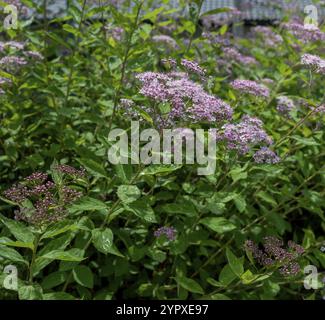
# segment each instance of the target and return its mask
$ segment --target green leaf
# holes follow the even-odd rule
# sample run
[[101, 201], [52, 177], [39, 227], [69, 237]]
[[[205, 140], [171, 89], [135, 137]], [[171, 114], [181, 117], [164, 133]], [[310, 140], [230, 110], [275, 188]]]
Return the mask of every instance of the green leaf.
[[231, 269], [229, 264], [227, 264], [221, 271], [219, 275], [219, 282], [223, 284], [224, 286], [228, 286], [231, 282], [237, 278], [236, 274]]
[[82, 265], [78, 266], [73, 269], [73, 276], [76, 282], [84, 287], [92, 289], [94, 285], [94, 277], [92, 272], [90, 268], [86, 266]]
[[64, 30], [72, 34], [77, 37], [81, 36], [81, 35], [80, 31], [76, 28], [68, 24], [65, 24], [62, 26], [63, 30]]
[[208, 218], [201, 219], [200, 222], [201, 223], [212, 230], [220, 234], [232, 231], [237, 227], [226, 219], [222, 217], [206, 217]]
[[77, 299], [73, 296], [67, 293], [63, 292], [52, 292], [54, 293], [49, 293], [43, 294], [43, 300], [75, 300]]
[[107, 205], [102, 201], [92, 198], [88, 197], [84, 197], [70, 207], [69, 210], [71, 213], [78, 212], [101, 210], [103, 210], [107, 209]]
[[115, 255], [123, 258], [126, 257], [119, 251], [117, 247], [113, 244], [112, 246], [108, 251], [108, 253], [113, 254], [111, 255]]
[[154, 21], [156, 20], [158, 15], [163, 11], [166, 9], [162, 6], [163, 7], [160, 7], [156, 9], [151, 11], [151, 10], [142, 17], [143, 20], [150, 20]]
[[277, 207], [277, 202], [268, 194], [264, 191], [261, 191], [257, 193], [257, 197], [261, 198], [261, 199], [275, 207], [276, 205]]
[[60, 272], [53, 272], [45, 277], [43, 280], [41, 285], [43, 289], [48, 290], [53, 288], [65, 282], [67, 278], [67, 277], [66, 273]]
[[204, 294], [204, 292], [202, 288], [197, 282], [192, 279], [188, 278], [184, 276], [178, 276], [176, 279], [177, 283], [183, 288], [191, 292], [200, 294]]
[[226, 248], [226, 255], [231, 269], [239, 278], [243, 273], [244, 271], [243, 264], [239, 258], [237, 258], [229, 248]]
[[78, 228], [78, 226], [74, 223], [70, 221], [61, 221], [50, 227], [47, 230], [41, 237], [42, 239], [53, 238], [68, 231], [75, 230], [79, 229]]
[[50, 251], [52, 252], [47, 253], [40, 258], [49, 259], [66, 261], [79, 262], [85, 259], [83, 258], [78, 256], [68, 251], [56, 250]]
[[122, 185], [118, 187], [117, 194], [121, 201], [126, 204], [131, 203], [137, 200], [141, 196], [141, 192], [137, 186], [127, 185]]
[[77, 159], [78, 162], [87, 169], [90, 173], [94, 175], [94, 176], [108, 178], [107, 173], [105, 169], [101, 164], [97, 162], [92, 159]]
[[292, 138], [300, 143], [300, 144], [310, 146], [319, 146], [320, 144], [316, 142], [314, 138], [310, 137], [311, 138], [305, 138], [298, 136], [293, 136]]
[[243, 284], [249, 284], [253, 282], [255, 281], [253, 280], [255, 280], [257, 276], [253, 274], [250, 270], [246, 270], [241, 276], [241, 281], [242, 279]]
[[162, 208], [163, 211], [170, 214], [182, 214], [190, 217], [194, 217], [197, 216], [197, 212], [195, 207], [192, 202], [182, 198], [179, 203], [172, 203], [163, 205]]
[[214, 279], [209, 277], [209, 278], [206, 279], [206, 281], [210, 284], [215, 287], [223, 287], [223, 285], [219, 282], [215, 280]]
[[245, 211], [246, 207], [247, 206], [246, 201], [242, 196], [238, 195], [237, 196], [237, 197], [233, 199], [234, 202], [239, 212], [242, 213]]
[[150, 166], [149, 166], [142, 171], [141, 175], [165, 175], [177, 170], [178, 170], [183, 166], [181, 165], [152, 165]]
[[113, 234], [111, 230], [112, 229], [106, 228], [105, 230], [97, 229], [93, 229], [92, 232], [92, 242], [97, 250], [105, 254], [109, 253], [112, 247], [113, 243]]
[[218, 293], [216, 294], [211, 295], [211, 299], [214, 300], [230, 300], [232, 299], [227, 296], [223, 294]]
[[19, 241], [13, 241], [7, 238], [2, 237], [1, 239], [0, 237], [0, 245], [11, 246], [13, 247], [28, 248], [32, 250], [34, 249], [34, 244], [32, 243], [27, 243]]
[[39, 286], [33, 285], [28, 285], [24, 286], [21, 286], [18, 291], [19, 300], [42, 300], [43, 298], [42, 294], [42, 290]]
[[156, 249], [149, 249], [148, 252], [148, 257], [149, 255], [152, 259], [161, 263], [166, 260], [166, 253], [163, 251]]
[[47, 37], [48, 37], [59, 44], [66, 48], [70, 49], [71, 51], [71, 48], [68, 42], [63, 40], [60, 36], [59, 36], [53, 32], [48, 32], [46, 33]]
[[0, 215], [0, 220], [9, 230], [14, 237], [19, 241], [26, 243], [33, 243], [34, 241], [34, 236], [32, 232], [25, 226], [21, 223], [20, 222], [5, 218], [3, 215]]
[[42, 255], [57, 249], [62, 250], [63, 250], [69, 245], [72, 240], [74, 236], [74, 235], [70, 233], [67, 233], [57, 238], [49, 241], [38, 253], [40, 254], [38, 255]]
[[228, 93], [229, 98], [234, 101], [238, 100], [237, 99], [235, 95], [232, 90], [229, 90]]
[[125, 206], [124, 204], [125, 210], [126, 210], [131, 212], [148, 222], [153, 223], [157, 222], [155, 215], [153, 210], [147, 201], [143, 198]]
[[131, 181], [132, 177], [132, 166], [127, 164], [117, 164], [119, 165], [114, 165], [114, 170], [116, 171], [117, 177], [123, 182], [121, 183], [127, 184]]
[[229, 172], [230, 175], [234, 183], [240, 180], [246, 179], [248, 175], [244, 168], [238, 167]]
[[280, 215], [275, 212], [271, 212], [271, 211], [266, 214], [266, 217], [268, 221], [281, 235], [285, 233], [286, 230], [290, 231], [291, 229], [291, 224], [287, 221]]
[[310, 229], [303, 229], [304, 233], [303, 243], [303, 247], [306, 249], [308, 249], [315, 244], [316, 240], [316, 238], [314, 232]]
[[54, 183], [58, 185], [62, 185], [63, 181], [63, 173], [58, 170], [57, 167], [59, 164], [57, 160], [55, 159], [52, 163], [50, 169], [51, 167], [51, 176], [53, 180]]
[[219, 29], [219, 33], [220, 35], [224, 35], [228, 30], [228, 25], [226, 24], [224, 25]]
[[1, 257], [10, 261], [19, 263], [23, 263], [27, 265], [28, 265], [28, 263], [16, 250], [0, 245], [0, 257]]
[[[59, 271], [63, 271], [61, 272], [68, 271], [73, 271], [71, 270], [79, 264], [79, 262], [77, 261], [60, 261]], [[68, 251], [75, 256], [79, 257], [81, 258], [85, 256], [85, 250], [84, 250], [77, 248], [73, 248]]]

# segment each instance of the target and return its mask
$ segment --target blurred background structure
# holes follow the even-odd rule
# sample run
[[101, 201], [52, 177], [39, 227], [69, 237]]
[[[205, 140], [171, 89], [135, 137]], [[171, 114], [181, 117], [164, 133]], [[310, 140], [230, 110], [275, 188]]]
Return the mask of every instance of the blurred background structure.
[[[202, 11], [203, 12], [209, 11], [217, 8], [228, 7], [236, 8], [243, 12], [243, 18], [249, 20], [280, 19], [283, 15], [283, 8], [298, 10], [303, 12], [304, 8], [309, 5], [315, 5], [319, 10], [319, 15], [324, 15], [325, 11], [325, 1], [315, 0], [205, 0], [203, 4]], [[65, 10], [69, 4], [74, 2], [74, 0], [48, 0], [48, 6], [52, 15], [56, 15]], [[118, 3], [120, 1], [96, 0], [89, 0], [89, 3], [91, 3], [99, 5], [108, 2]], [[171, 7], [178, 8], [180, 0], [170, 0], [169, 2]], [[41, 5], [44, 0], [37, 0]], [[159, 3], [159, 0], [156, 2]]]

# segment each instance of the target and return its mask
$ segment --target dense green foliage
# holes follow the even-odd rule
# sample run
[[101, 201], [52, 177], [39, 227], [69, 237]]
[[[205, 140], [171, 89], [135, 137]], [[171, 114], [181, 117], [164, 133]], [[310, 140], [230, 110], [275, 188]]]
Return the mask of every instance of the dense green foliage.
[[[78, 6], [71, 6], [64, 16], [50, 19], [44, 14], [47, 1], [38, 7], [31, 1], [22, 1], [39, 12], [39, 18], [20, 22], [17, 30], [1, 30], [5, 41], [26, 41], [29, 50], [40, 52], [46, 59], [32, 62], [13, 72], [1, 68], [0, 75], [12, 81], [0, 98], [0, 193], [0, 288], [7, 275], [3, 269], [10, 264], [18, 267], [18, 290], [0, 289], [0, 299], [119, 299], [123, 298], [172, 299], [321, 299], [323, 289], [307, 290], [303, 287], [305, 265], [314, 265], [320, 273], [325, 266], [325, 257], [320, 249], [324, 242], [325, 220], [325, 164], [324, 113], [312, 111], [324, 103], [324, 75], [309, 70], [299, 64], [303, 53], [324, 55], [324, 41], [303, 43], [284, 28], [277, 27], [273, 31], [282, 36], [283, 42], [273, 47], [267, 46], [263, 37], [232, 38], [230, 29], [225, 26], [210, 34], [226, 38], [256, 60], [257, 64], [234, 63], [223, 51], [220, 43], [209, 41], [197, 26], [200, 16], [197, 9], [201, 1], [194, 1], [188, 16], [179, 15], [176, 22], [177, 10], [166, 10], [163, 1], [159, 9], [152, 9], [152, 1], [125, 1], [123, 9], [105, 4], [94, 9], [85, 1], [80, 1]], [[139, 92], [141, 86], [135, 76], [143, 71], [166, 72], [168, 68], [160, 62], [162, 58], [187, 59], [196, 62], [207, 71], [207, 82], [197, 79], [209, 94], [216, 95], [233, 107], [235, 123], [244, 115], [256, 116], [263, 121], [265, 130], [274, 140], [272, 148], [282, 160], [275, 164], [261, 164], [253, 161], [253, 153], [242, 156], [220, 144], [217, 154], [217, 172], [208, 176], [197, 175], [197, 165], [113, 165], [107, 160], [108, 134], [114, 127], [129, 129], [130, 121], [119, 106], [120, 99], [132, 99], [139, 106], [150, 106], [151, 101]], [[60, 206], [65, 185], [77, 190], [84, 195], [66, 207], [68, 214], [64, 220], [40, 226], [24, 221], [14, 221], [14, 212], [17, 205], [4, 196], [4, 191], [36, 171], [48, 172], [56, 184]], [[296, 276], [284, 276], [279, 273], [280, 264], [269, 268], [261, 266], [245, 249], [245, 241], [252, 240], [261, 244], [263, 237], [271, 235], [303, 245], [305, 252], [298, 260], [301, 270]], [[271, 94], [267, 99], [241, 94], [230, 86], [231, 81], [240, 78], [262, 83], [264, 79], [273, 79], [268, 84]], [[276, 98], [284, 95], [295, 101], [297, 107], [286, 118], [276, 108]], [[67, 164], [75, 168], [84, 167], [87, 175], [72, 179], [56, 171], [57, 164]], [[167, 26], [177, 43], [175, 48], [152, 40], [153, 36], [162, 34]], [[161, 226], [175, 227], [176, 240], [153, 236], [154, 232]], [[143, 126], [149, 128], [156, 124], [148, 113], [139, 109], [144, 119]], [[216, 127], [211, 123], [183, 124], [195, 128]], [[109, 32], [117, 27], [124, 29], [121, 37], [115, 37]], [[227, 68], [216, 61], [220, 57], [231, 63]]]

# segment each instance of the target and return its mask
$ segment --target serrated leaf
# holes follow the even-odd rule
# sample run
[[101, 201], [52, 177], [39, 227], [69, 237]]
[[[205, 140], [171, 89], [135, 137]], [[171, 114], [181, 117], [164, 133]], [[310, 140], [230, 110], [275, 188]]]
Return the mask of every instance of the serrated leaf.
[[65, 24], [62, 26], [63, 30], [64, 30], [72, 34], [77, 37], [79, 37], [81, 35], [80, 31], [76, 28], [68, 24]]
[[131, 203], [135, 201], [141, 196], [141, 192], [137, 186], [129, 185], [122, 185], [118, 187], [117, 194], [120, 199], [123, 203]]
[[237, 197], [233, 199], [234, 202], [236, 206], [240, 213], [243, 213], [245, 211], [246, 207], [246, 202], [244, 198], [242, 196], [238, 195]]
[[89, 197], [84, 197], [70, 207], [69, 210], [71, 213], [78, 212], [101, 210], [103, 210], [107, 209], [107, 205], [102, 201]]
[[0, 237], [0, 246], [1, 244], [6, 246], [13, 247], [28, 248], [32, 250], [34, 249], [34, 244], [32, 243], [27, 243], [19, 241], [13, 241], [10, 239], [2, 237], [1, 239]]
[[16, 221], [6, 218], [2, 215], [0, 215], [0, 220], [9, 230], [14, 237], [19, 241], [27, 243], [33, 243], [34, 241], [34, 236], [32, 232], [25, 226], [20, 222]]
[[28, 262], [15, 250], [11, 248], [0, 245], [0, 257], [1, 257], [10, 261], [19, 263], [23, 263], [27, 265], [28, 265]]
[[320, 144], [316, 142], [314, 138], [310, 137], [311, 138], [305, 138], [298, 136], [293, 136], [292, 139], [293, 139], [300, 143], [301, 144], [308, 146], [319, 146]]
[[79, 262], [85, 259], [83, 258], [78, 256], [68, 251], [56, 250], [50, 251], [52, 252], [47, 253], [40, 258], [47, 259], [60, 260], [64, 261]]
[[107, 178], [107, 173], [103, 166], [99, 163], [95, 161], [92, 159], [77, 159], [78, 162], [87, 169], [90, 173], [94, 175], [94, 176], [103, 177]]
[[272, 205], [273, 206], [277, 206], [277, 202], [267, 193], [265, 191], [261, 191], [257, 193], [257, 197], [258, 197], [268, 203]]
[[118, 177], [124, 184], [126, 184], [130, 182], [132, 178], [132, 166], [125, 164], [118, 164], [114, 166], [114, 170], [115, 170]]
[[247, 173], [243, 168], [239, 167], [230, 171], [229, 173], [233, 181], [234, 182], [238, 182], [236, 181], [247, 179], [248, 174]]
[[126, 210], [131, 212], [148, 222], [153, 223], [157, 222], [153, 209], [151, 207], [148, 202], [147, 203], [144, 199], [140, 199], [130, 204], [124, 206]]
[[56, 236], [71, 230], [77, 230], [78, 228], [78, 226], [74, 223], [71, 221], [62, 221], [48, 228], [46, 232], [43, 234], [41, 238], [43, 239], [52, 238], [56, 237]]
[[24, 286], [20, 286], [18, 292], [19, 300], [42, 300], [43, 298], [42, 294], [42, 290], [39, 286], [33, 285], [28, 285]]
[[108, 254], [113, 245], [113, 234], [111, 230], [112, 229], [106, 228], [105, 230], [97, 229], [93, 229], [92, 232], [92, 242], [97, 250], [105, 254]]

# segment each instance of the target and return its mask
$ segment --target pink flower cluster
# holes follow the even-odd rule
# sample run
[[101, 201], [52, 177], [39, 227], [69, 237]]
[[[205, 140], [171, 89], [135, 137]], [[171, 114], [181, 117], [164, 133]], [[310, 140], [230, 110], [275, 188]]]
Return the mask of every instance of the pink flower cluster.
[[297, 22], [289, 22], [291, 23], [287, 23], [283, 24], [283, 27], [289, 31], [301, 41], [305, 43], [319, 41], [324, 41], [325, 39], [325, 33], [321, 31], [318, 27], [312, 24], [304, 24]]
[[0, 66], [7, 71], [11, 71], [13, 72], [19, 70], [19, 68], [28, 64], [30, 58], [36, 60], [44, 60], [43, 56], [39, 52], [35, 51], [25, 50], [27, 45], [23, 42], [11, 41], [6, 42], [0, 42], [0, 52], [6, 55], [0, 59]]
[[296, 261], [305, 251], [303, 247], [290, 240], [288, 241], [288, 245], [287, 249], [283, 248], [284, 244], [283, 241], [273, 236], [263, 237], [263, 249], [260, 249], [258, 245], [252, 240], [247, 240], [245, 243], [245, 248], [253, 257], [257, 262], [263, 266], [267, 267], [280, 266], [279, 271], [283, 276], [297, 275], [300, 270], [300, 266]]
[[255, 58], [241, 54], [238, 50], [232, 47], [225, 47], [223, 50], [223, 51], [225, 58], [234, 60], [236, 62], [240, 64], [249, 65], [254, 65], [258, 64], [257, 60]]
[[229, 46], [233, 43], [231, 43], [231, 39], [229, 34], [219, 35], [213, 34], [210, 32], [203, 32], [202, 34], [203, 38], [207, 39], [210, 43], [210, 44], [214, 44], [222, 46]]
[[269, 98], [270, 93], [269, 89], [265, 86], [254, 81], [248, 80], [234, 80], [230, 85], [236, 90], [240, 91], [243, 93], [251, 94], [257, 97]]
[[263, 123], [260, 119], [252, 117], [246, 115], [242, 117], [242, 121], [236, 124], [229, 123], [222, 126], [223, 132], [220, 136], [221, 140], [226, 141], [227, 147], [231, 150], [235, 150], [241, 154], [247, 154], [253, 146], [261, 144], [265, 144], [269, 145], [273, 143], [272, 139], [266, 133], [263, 128]]
[[[216, 97], [207, 93], [204, 89], [201, 84], [193, 81], [189, 78], [189, 74], [185, 72], [180, 72], [174, 70], [168, 73], [146, 72], [137, 75], [136, 78], [141, 81], [142, 85], [140, 93], [158, 103], [168, 103], [170, 106], [170, 111], [165, 119], [167, 121], [160, 121], [163, 123], [168, 122], [172, 127], [176, 120], [200, 122], [201, 121], [218, 122], [231, 119], [233, 113], [232, 109], [227, 103]], [[204, 76], [204, 70], [196, 63], [183, 59], [181, 64], [187, 71], [195, 73], [201, 76]], [[174, 67], [176, 62], [171, 59], [171, 63]]]
[[167, 35], [156, 35], [152, 37], [153, 42], [156, 43], [160, 43], [165, 45], [170, 48], [175, 49], [175, 50], [179, 48], [179, 47], [176, 41], [171, 37]]
[[272, 29], [273, 28], [262, 26], [258, 26], [253, 28], [253, 32], [258, 35], [261, 36], [265, 44], [269, 47], [275, 47], [283, 43], [283, 39], [281, 35], [275, 33]]
[[[38, 226], [47, 225], [53, 222], [59, 221], [65, 218], [68, 214], [67, 207], [82, 196], [82, 193], [67, 186], [68, 178], [64, 176], [63, 184], [58, 185], [54, 182], [50, 180], [47, 174], [42, 172], [35, 172], [16, 185], [4, 192], [4, 196], [18, 205], [19, 209], [15, 211], [15, 218], [18, 220], [23, 220], [31, 224]], [[74, 179], [84, 175], [84, 171], [76, 169], [66, 165], [61, 165], [56, 167], [57, 172], [61, 172], [65, 175], [70, 175]]]
[[[36, 60], [42, 60], [43, 56], [39, 52], [35, 51], [25, 50], [27, 44], [23, 42], [12, 41], [4, 42], [0, 41], [0, 51], [4, 56], [0, 60], [0, 68], [8, 72], [14, 73], [18, 71], [23, 67], [27, 65], [31, 59]], [[6, 78], [0, 78], [0, 85], [9, 84], [11, 83], [11, 80]], [[0, 94], [4, 94], [6, 92], [0, 87]]]
[[280, 159], [273, 151], [266, 147], [262, 147], [261, 149], [256, 152], [255, 153], [253, 157], [255, 162], [258, 163], [262, 163], [275, 164], [281, 161], [280, 160]]
[[162, 237], [160, 236], [164, 235], [166, 236], [168, 240], [172, 241], [176, 239], [176, 229], [173, 227], [161, 227], [154, 232], [154, 236], [157, 238]]
[[304, 54], [301, 58], [301, 64], [307, 66], [312, 69], [317, 73], [321, 74], [325, 74], [325, 60], [319, 57], [319, 56], [308, 54]]
[[203, 77], [204, 76], [206, 71], [197, 64], [196, 62], [187, 60], [188, 59], [183, 59], [181, 60], [181, 64], [190, 74], [191, 72]]
[[281, 114], [286, 117], [287, 117], [291, 116], [289, 114], [295, 107], [293, 100], [285, 96], [280, 96], [278, 97], [277, 98], [277, 111]]

